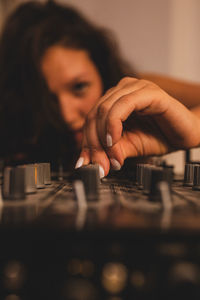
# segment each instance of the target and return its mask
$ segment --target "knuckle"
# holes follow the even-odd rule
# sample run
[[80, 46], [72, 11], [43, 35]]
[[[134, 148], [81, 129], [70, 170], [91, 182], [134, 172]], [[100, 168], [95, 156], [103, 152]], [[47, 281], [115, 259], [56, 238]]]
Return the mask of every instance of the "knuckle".
[[132, 81], [135, 81], [136, 79], [132, 77], [128, 76], [125, 76], [127, 77], [123, 77], [119, 82], [119, 86], [120, 85], [126, 84]]
[[153, 83], [152, 82], [145, 79], [140, 79], [140, 81], [139, 81], [141, 85], [141, 86], [146, 87], [148, 87], [152, 85]]
[[105, 94], [108, 94], [112, 92], [115, 88], [116, 87], [112, 87], [108, 89]]
[[88, 114], [86, 117], [86, 125], [92, 124], [90, 123], [93, 122], [96, 118], [96, 113], [92, 111], [89, 113]]
[[143, 80], [141, 81], [145, 84], [143, 85], [147, 85], [145, 86], [151, 89], [157, 89], [158, 87], [156, 84], [148, 80]]
[[93, 143], [88, 144], [90, 145], [86, 144], [84, 145], [82, 149], [82, 152], [84, 152], [88, 154], [89, 152], [90, 154], [90, 155], [94, 156], [96, 154], [102, 151], [102, 149], [100, 145], [96, 145], [96, 143], [93, 144]]
[[123, 100], [124, 105], [128, 104], [130, 102], [131, 96], [128, 94], [124, 95], [121, 97], [121, 100]]
[[83, 156], [84, 154], [88, 154], [89, 152], [89, 146], [85, 144], [83, 145], [82, 146], [82, 152]]
[[100, 148], [96, 146], [94, 146], [90, 148], [91, 155], [93, 156], [99, 152], [100, 150]]
[[100, 104], [98, 108], [98, 117], [102, 117], [106, 115], [104, 114], [107, 114], [109, 110], [109, 108], [108, 103], [107, 105], [104, 101], [104, 103]]

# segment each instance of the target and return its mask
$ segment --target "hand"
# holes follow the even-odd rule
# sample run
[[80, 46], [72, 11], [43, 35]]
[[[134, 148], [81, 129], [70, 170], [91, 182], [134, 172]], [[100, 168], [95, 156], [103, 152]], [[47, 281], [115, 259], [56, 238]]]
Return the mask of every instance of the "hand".
[[85, 165], [91, 162], [98, 163], [101, 167], [102, 177], [108, 174], [110, 167], [114, 169], [120, 169], [124, 162], [125, 158], [130, 157], [156, 155], [161, 155], [174, 150], [180, 149], [184, 149], [197, 146], [200, 141], [200, 119], [196, 116], [178, 101], [170, 96], [156, 85], [149, 81], [128, 77], [123, 79], [113, 88], [107, 91], [104, 95], [88, 114], [84, 128], [83, 143], [79, 161], [77, 163], [77, 167], [81, 165]]

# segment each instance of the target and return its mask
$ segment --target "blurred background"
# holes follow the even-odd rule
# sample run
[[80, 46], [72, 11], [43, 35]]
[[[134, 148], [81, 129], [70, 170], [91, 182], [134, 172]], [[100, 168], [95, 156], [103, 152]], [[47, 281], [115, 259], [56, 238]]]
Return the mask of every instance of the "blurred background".
[[[199, 36], [200, 20], [199, 16], [200, 8], [200, 0], [100, 0], [57, 0], [58, 3], [65, 4], [69, 4], [77, 8], [96, 23], [111, 30], [119, 43], [120, 49], [122, 54], [131, 65], [139, 72], [150, 72], [168, 75], [189, 81], [200, 82], [200, 34]], [[28, 0], [0, 0], [0, 28], [4, 20], [9, 12], [22, 2], [28, 2]], [[164, 156], [168, 162], [176, 165], [176, 172], [182, 173], [184, 164], [184, 155], [182, 151], [178, 151], [176, 154]], [[191, 150], [191, 158], [194, 160], [200, 160], [200, 149]], [[38, 1], [45, 2], [45, 0], [39, 0]]]

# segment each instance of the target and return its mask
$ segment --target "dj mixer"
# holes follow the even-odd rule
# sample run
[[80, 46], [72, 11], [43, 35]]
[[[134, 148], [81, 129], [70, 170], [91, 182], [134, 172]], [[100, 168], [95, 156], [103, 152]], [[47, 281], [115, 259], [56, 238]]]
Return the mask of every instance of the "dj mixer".
[[4, 168], [1, 186], [0, 217], [0, 299], [13, 300], [53, 299], [58, 300], [87, 300], [172, 299], [199, 299], [200, 295], [200, 162], [190, 162], [185, 165], [185, 175], [181, 178], [174, 175], [172, 166], [161, 163], [144, 163], [136, 164], [124, 172], [114, 172], [100, 180], [98, 166], [91, 165], [77, 169], [74, 174], [56, 173], [51, 172], [49, 163], [40, 163]]

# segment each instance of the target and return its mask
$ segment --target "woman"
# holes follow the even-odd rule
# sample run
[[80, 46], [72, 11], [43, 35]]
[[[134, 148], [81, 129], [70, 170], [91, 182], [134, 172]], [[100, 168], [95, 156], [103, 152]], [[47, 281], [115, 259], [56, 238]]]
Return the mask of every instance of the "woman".
[[[63, 162], [65, 167], [69, 169], [74, 165], [80, 151], [81, 144], [83, 139], [83, 148], [76, 167], [93, 162], [100, 164], [101, 176], [107, 175], [110, 168], [119, 169], [123, 164], [125, 158], [130, 156], [159, 155], [180, 148], [186, 148], [195, 146], [199, 144], [199, 120], [193, 112], [189, 111], [186, 107], [163, 91], [156, 85], [148, 81], [125, 76], [134, 75], [117, 54], [116, 47], [106, 32], [93, 25], [73, 9], [60, 6], [51, 1], [44, 4], [32, 2], [21, 5], [8, 19], [4, 28], [0, 44], [0, 90], [1, 94], [0, 105], [1, 135], [2, 147], [0, 151], [2, 157], [6, 158], [8, 163], [14, 162], [49, 161], [55, 166], [59, 161]], [[198, 131], [194, 134], [188, 134], [194, 126]], [[84, 124], [84, 136], [82, 136]]]
[[102, 94], [109, 88], [115, 85], [124, 76], [132, 73], [117, 54], [116, 46], [109, 33], [93, 25], [77, 12], [71, 8], [63, 7], [51, 1], [44, 4], [33, 1], [21, 5], [11, 15], [5, 23], [0, 42], [0, 92], [1, 96], [0, 103], [0, 122], [2, 146], [0, 150], [0, 156], [6, 158], [8, 163], [14, 163], [34, 161], [50, 161], [54, 164], [62, 160], [66, 168], [73, 167], [80, 148], [81, 132], [86, 115]]

